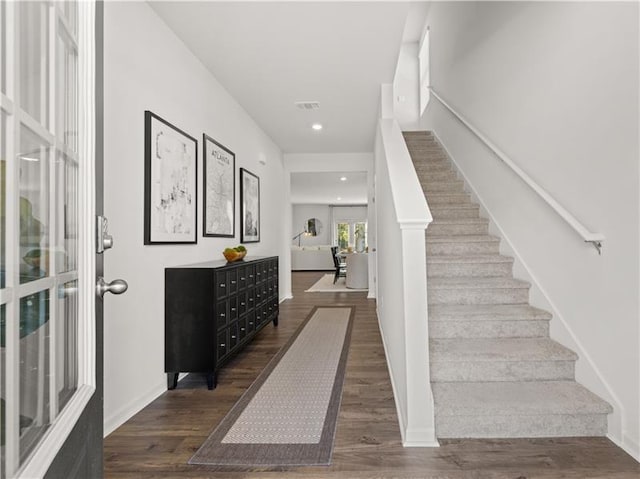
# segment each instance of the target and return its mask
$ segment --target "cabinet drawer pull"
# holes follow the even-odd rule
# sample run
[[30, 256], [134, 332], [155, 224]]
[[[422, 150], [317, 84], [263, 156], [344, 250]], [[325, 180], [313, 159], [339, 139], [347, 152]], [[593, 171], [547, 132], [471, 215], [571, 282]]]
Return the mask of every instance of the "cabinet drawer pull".
[[232, 310], [230, 311], [235, 312], [236, 310], [236, 308], [234, 307], [230, 309]]
[[252, 321], [248, 323], [250, 324], [248, 325], [253, 326], [254, 323]]
[[252, 278], [255, 276], [252, 274], [250, 274], [249, 277]]
[[250, 301], [248, 302], [253, 302], [253, 298], [252, 298], [248, 300]]
[[243, 331], [244, 333], [245, 329], [244, 326], [243, 328], [242, 326], [241, 331]]
[[245, 302], [241, 302], [241, 306], [245, 306]]
[[236, 339], [236, 337], [237, 336], [233, 335], [232, 334], [231, 339]]
[[241, 281], [245, 281], [247, 279], [245, 277], [241, 277], [240, 279]]
[[226, 344], [225, 343], [221, 343], [220, 346], [221, 347], [226, 347]]
[[220, 283], [219, 287], [220, 286], [222, 288], [226, 287], [226, 284], [224, 283]]
[[233, 280], [231, 282], [232, 285], [236, 284], [236, 282], [237, 281]]
[[226, 317], [226, 314], [224, 313], [220, 313], [220, 317]]

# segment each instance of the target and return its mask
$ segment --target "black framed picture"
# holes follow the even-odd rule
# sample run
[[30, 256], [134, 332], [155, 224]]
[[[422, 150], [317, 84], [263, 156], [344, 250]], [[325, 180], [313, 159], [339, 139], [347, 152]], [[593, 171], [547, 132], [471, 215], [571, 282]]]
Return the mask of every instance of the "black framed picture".
[[244, 168], [240, 168], [241, 222], [241, 242], [245, 243], [260, 242], [260, 195], [259, 178], [255, 175]]
[[150, 111], [145, 111], [145, 178], [144, 217], [144, 244], [197, 244], [197, 140]]
[[204, 193], [203, 201], [204, 205], [203, 222], [203, 237], [235, 237], [235, 154], [225, 147], [207, 135], [203, 133], [204, 169], [203, 179]]

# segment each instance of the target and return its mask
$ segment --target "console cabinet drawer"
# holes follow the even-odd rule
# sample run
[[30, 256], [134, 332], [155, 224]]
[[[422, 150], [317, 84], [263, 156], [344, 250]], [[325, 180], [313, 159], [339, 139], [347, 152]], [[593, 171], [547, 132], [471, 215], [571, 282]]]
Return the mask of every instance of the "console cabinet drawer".
[[252, 340], [256, 333], [271, 322], [277, 327], [278, 319], [278, 299], [277, 294], [278, 257], [267, 257], [232, 263], [214, 261], [165, 269], [165, 371], [168, 375], [169, 389], [174, 389], [179, 372], [206, 372], [210, 389], [216, 386], [217, 372], [231, 357], [238, 353]]

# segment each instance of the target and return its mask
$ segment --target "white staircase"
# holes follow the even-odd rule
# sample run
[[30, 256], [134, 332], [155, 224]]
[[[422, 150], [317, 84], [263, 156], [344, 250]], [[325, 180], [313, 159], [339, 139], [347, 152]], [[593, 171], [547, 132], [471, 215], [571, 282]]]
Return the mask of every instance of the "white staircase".
[[435, 403], [436, 433], [439, 438], [470, 437], [528, 437], [601, 436], [607, 433], [607, 414], [612, 411], [610, 405], [574, 381], [576, 354], [549, 338], [549, 313], [528, 305], [529, 284], [512, 277], [512, 259], [499, 254], [500, 239], [488, 234], [488, 220], [479, 216], [479, 207], [472, 203], [444, 150], [429, 132], [405, 132], [405, 139], [434, 219], [426, 232], [431, 378]]

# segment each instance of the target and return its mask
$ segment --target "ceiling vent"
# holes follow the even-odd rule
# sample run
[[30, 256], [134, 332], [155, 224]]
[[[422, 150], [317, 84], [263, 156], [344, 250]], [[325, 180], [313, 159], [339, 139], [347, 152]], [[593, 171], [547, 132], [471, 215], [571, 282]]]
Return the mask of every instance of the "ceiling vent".
[[298, 101], [294, 103], [299, 109], [304, 110], [316, 110], [320, 108], [319, 102], [315, 101]]

